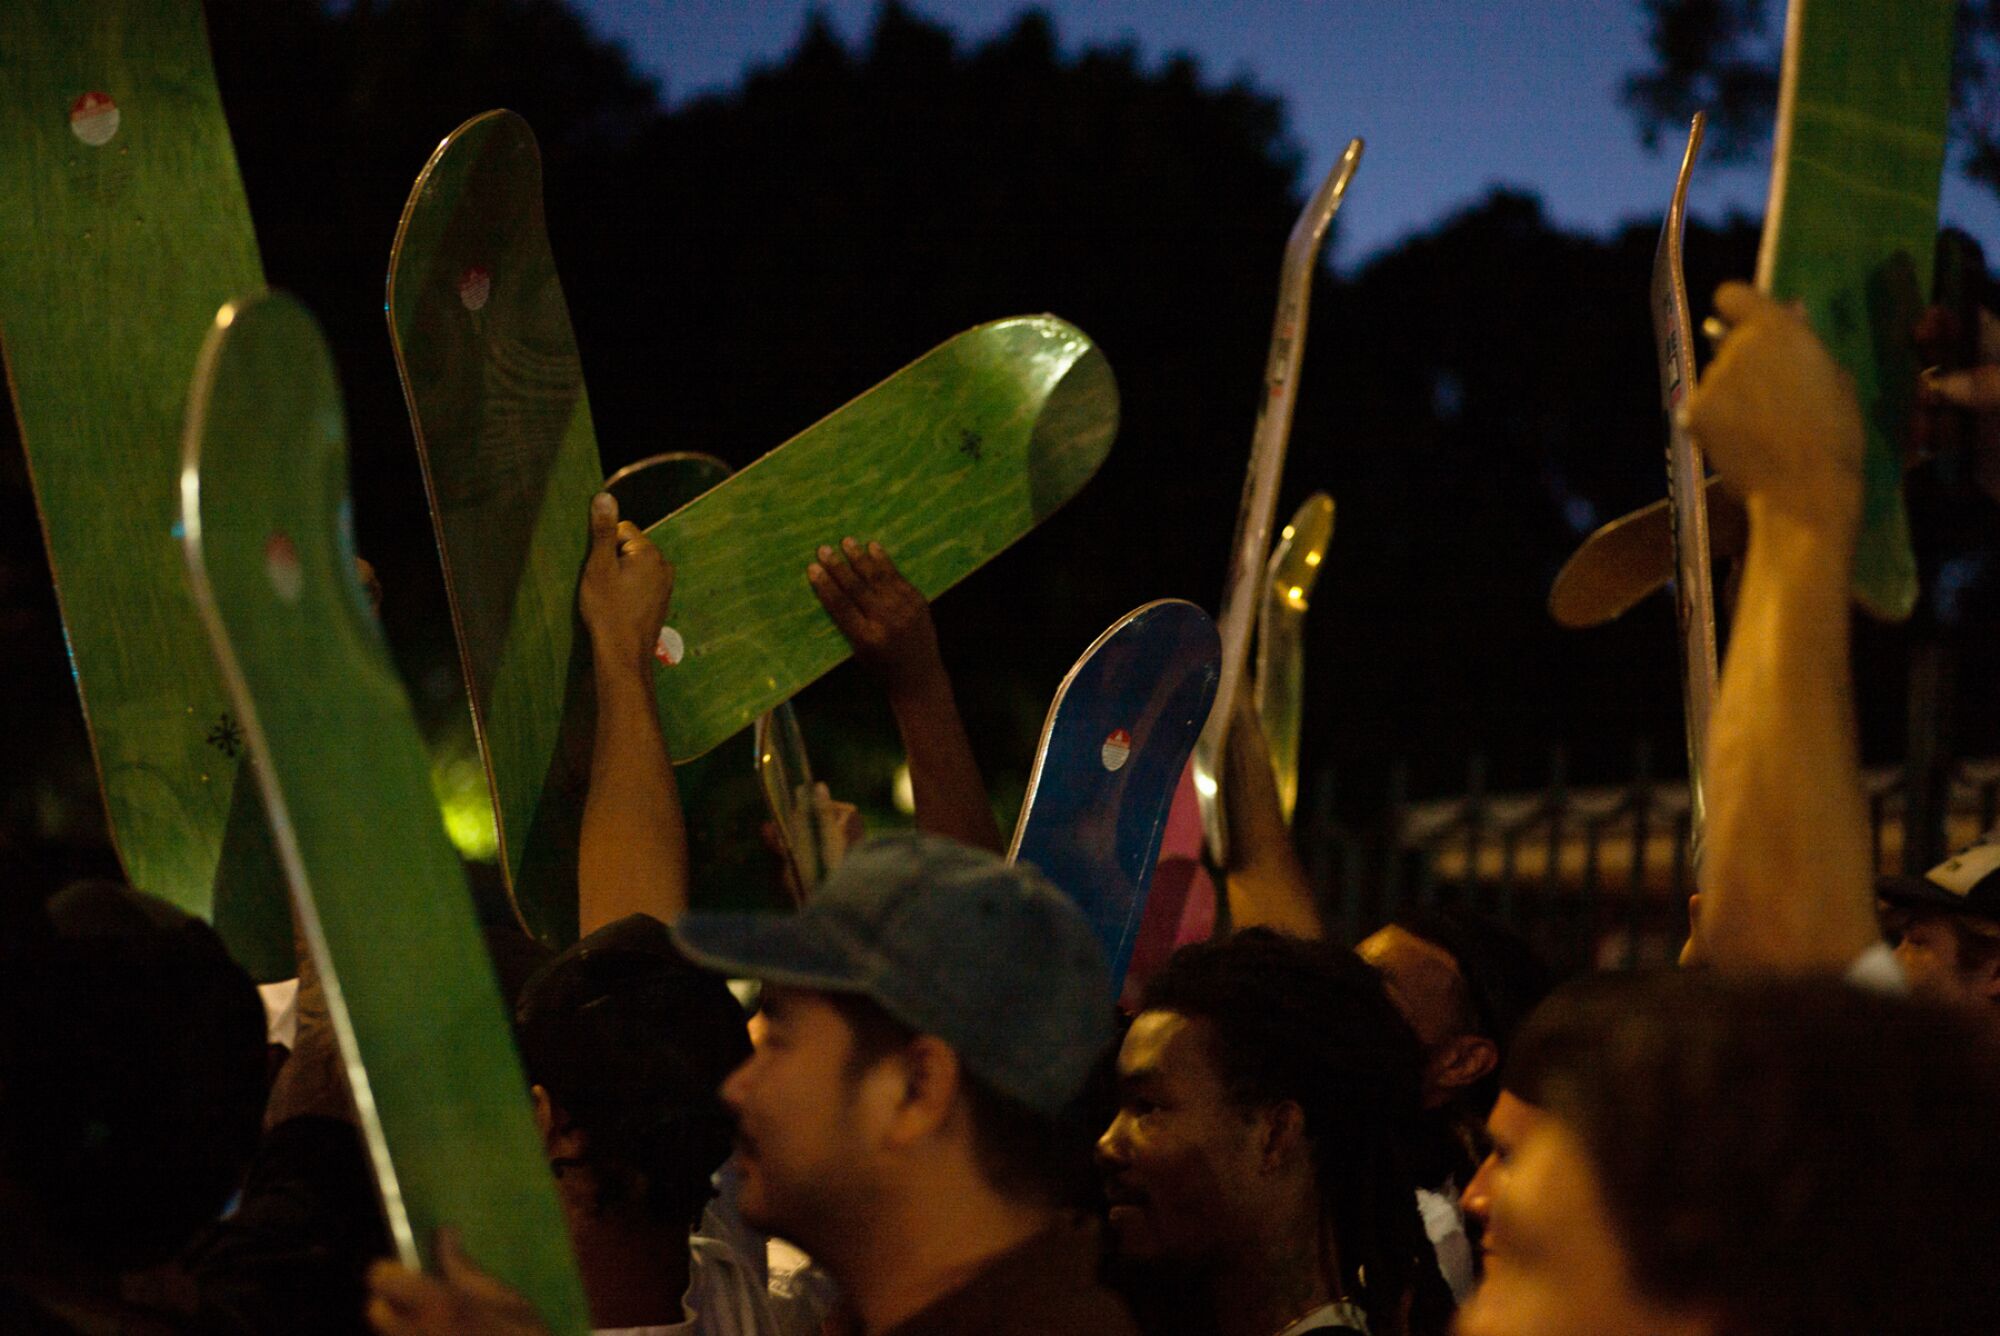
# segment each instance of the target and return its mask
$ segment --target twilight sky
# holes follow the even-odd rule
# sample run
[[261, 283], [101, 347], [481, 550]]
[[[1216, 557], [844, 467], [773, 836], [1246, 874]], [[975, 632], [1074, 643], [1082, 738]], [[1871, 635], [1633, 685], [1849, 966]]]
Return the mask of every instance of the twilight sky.
[[[1367, 155], [1343, 208], [1334, 262], [1344, 271], [1406, 233], [1423, 228], [1501, 182], [1535, 191], [1558, 224], [1596, 230], [1664, 212], [1681, 148], [1646, 153], [1617, 99], [1623, 76], [1647, 61], [1639, 0], [1043, 0], [1067, 52], [1090, 43], [1133, 41], [1150, 67], [1173, 50], [1194, 53], [1212, 83], [1244, 76], [1287, 102], [1292, 137], [1308, 151], [1307, 171], [1316, 181], [1352, 135], [1367, 140]], [[661, 78], [671, 102], [732, 86], [747, 65], [779, 60], [793, 48], [811, 0], [575, 0], [601, 31], [622, 40], [643, 67]], [[1690, 197], [1695, 214], [1719, 218], [1733, 208], [1761, 214], [1768, 182], [1768, 162], [1698, 170]], [[1025, 0], [915, 0], [911, 7], [973, 41], [1006, 28]], [[2000, 202], [1952, 175], [1945, 181], [1943, 213], [1990, 245], [2000, 242]], [[850, 41], [866, 33], [878, 0], [817, 0], [838, 31]]]

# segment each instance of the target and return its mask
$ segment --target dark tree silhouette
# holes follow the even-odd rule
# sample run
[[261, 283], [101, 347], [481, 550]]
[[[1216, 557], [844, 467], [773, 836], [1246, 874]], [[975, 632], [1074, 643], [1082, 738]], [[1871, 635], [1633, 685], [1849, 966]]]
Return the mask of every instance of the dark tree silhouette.
[[[1627, 77], [1623, 98], [1647, 147], [1676, 142], [1697, 109], [1709, 114], [1707, 154], [1718, 160], [1743, 160], [1769, 143], [1774, 120], [1785, 10], [1782, 0], [1639, 0], [1647, 16], [1652, 65]], [[2000, 193], [2000, 0], [1961, 0], [1958, 6], [1958, 40], [1954, 57], [1951, 135], [1954, 157], [1973, 179]]]

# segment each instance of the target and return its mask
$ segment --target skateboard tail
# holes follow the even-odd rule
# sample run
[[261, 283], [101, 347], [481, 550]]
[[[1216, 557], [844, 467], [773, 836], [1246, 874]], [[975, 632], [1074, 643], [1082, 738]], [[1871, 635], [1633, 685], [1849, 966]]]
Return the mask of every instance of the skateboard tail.
[[[299, 932], [314, 957], [346, 1078], [398, 1260], [419, 1269], [422, 1263], [368, 1073], [360, 1059], [357, 1039], [338, 970], [334, 968], [285, 795], [269, 767], [249, 766], [261, 792], [280, 864], [292, 892], [292, 909]], [[224, 335], [245, 308], [241, 302], [224, 305], [197, 361], [194, 380], [197, 390], [189, 397], [184, 461], [180, 476], [182, 539], [190, 587], [251, 756], [272, 754], [253, 695], [232, 647], [230, 632], [208, 575], [202, 480], [202, 447], [210, 432], [211, 397], [225, 352]], [[310, 397], [322, 401], [332, 393], [324, 365], [302, 369], [314, 378]]]
[[1698, 874], [1705, 845], [1705, 783], [1708, 723], [1718, 688], [1715, 611], [1707, 508], [1706, 471], [1700, 450], [1679, 418], [1695, 381], [1693, 335], [1683, 256], [1687, 192], [1704, 133], [1705, 114], [1697, 112], [1692, 121], [1688, 141], [1655, 257], [1651, 301], [1663, 407], [1668, 426], [1667, 469], [1670, 526], [1674, 556], [1677, 631], [1679, 640], [1690, 797], [1690, 862]]
[[673, 756], [697, 758], [843, 661], [851, 651], [812, 593], [802, 571], [818, 545], [845, 534], [881, 541], [916, 588], [933, 600], [1030, 531], [1093, 477], [1115, 438], [1118, 416], [1117, 384], [1103, 355], [1080, 330], [1052, 316], [1031, 316], [984, 324], [936, 348], [648, 531], [678, 572], [673, 624], [687, 655], [657, 678], [662, 719]]
[[1281, 811], [1287, 825], [1292, 821], [1297, 799], [1304, 691], [1304, 622], [1311, 594], [1322, 569], [1334, 527], [1335, 508], [1332, 499], [1322, 491], [1304, 501], [1281, 531], [1268, 563], [1258, 623], [1254, 701], [1270, 752]]
[[1302, 360], [1312, 279], [1317, 270], [1319, 249], [1360, 162], [1364, 146], [1359, 138], [1352, 141], [1297, 220], [1287, 242], [1264, 386], [1218, 619], [1222, 645], [1221, 676], [1214, 709], [1195, 750], [1195, 786], [1208, 850], [1218, 861], [1226, 857], [1227, 835], [1220, 786], [1221, 751], [1245, 667], [1257, 606], [1256, 585], [1264, 570], [1296, 398], [1296, 383]]
[[1090, 920], [1110, 969], [1113, 998], [1119, 995], [1139, 935], [1174, 793], [1199, 729], [1213, 701], [1220, 647], [1211, 620], [1199, 608], [1182, 600], [1159, 600], [1128, 613], [1093, 641], [1062, 681], [1049, 710], [1008, 859], [1032, 864], [1075, 901]]
[[345, 431], [332, 361], [311, 317], [290, 298], [269, 297], [225, 307], [210, 334], [192, 391], [180, 483], [187, 576], [231, 698], [241, 717], [301, 926], [325, 999], [398, 1255], [414, 1265], [441, 1224], [463, 1228], [471, 1254], [531, 1300], [559, 1332], [586, 1329], [582, 1290], [561, 1239], [565, 1230], [534, 1126], [520, 1097], [525, 1084], [455, 853], [444, 833], [416, 723], [356, 577], [346, 482]]

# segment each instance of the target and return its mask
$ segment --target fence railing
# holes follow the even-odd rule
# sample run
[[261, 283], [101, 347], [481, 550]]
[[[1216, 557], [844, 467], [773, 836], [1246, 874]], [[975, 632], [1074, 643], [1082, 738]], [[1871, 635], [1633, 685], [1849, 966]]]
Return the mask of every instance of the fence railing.
[[[1381, 819], [1367, 830], [1345, 825], [1334, 817], [1331, 776], [1318, 775], [1301, 816], [1299, 842], [1330, 923], [1349, 940], [1406, 907], [1463, 904], [1513, 923], [1564, 968], [1662, 963], [1673, 961], [1686, 935], [1686, 904], [1695, 886], [1687, 852], [1690, 817], [1686, 781], [1652, 779], [1648, 750], [1636, 748], [1630, 781], [1620, 786], [1571, 787], [1562, 753], [1552, 756], [1549, 782], [1537, 792], [1489, 794], [1483, 757], [1470, 760], [1463, 795], [1440, 801], [1408, 802], [1403, 769], [1394, 768]], [[2000, 759], [1956, 762], [1946, 776], [1942, 846], [1955, 850], [2000, 823]], [[1880, 873], [1901, 871], [1910, 781], [1904, 768], [1882, 768], [1865, 774], [1875, 861]]]

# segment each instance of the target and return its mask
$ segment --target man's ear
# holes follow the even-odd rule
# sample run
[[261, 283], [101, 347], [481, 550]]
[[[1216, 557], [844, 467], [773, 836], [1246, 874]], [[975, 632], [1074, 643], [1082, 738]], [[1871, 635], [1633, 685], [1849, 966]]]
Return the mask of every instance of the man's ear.
[[1303, 1110], [1295, 1101], [1285, 1100], [1261, 1110], [1259, 1116], [1262, 1122], [1259, 1150], [1259, 1165], [1267, 1171], [1275, 1170], [1305, 1151], [1305, 1120]]
[[899, 1087], [893, 1091], [894, 1103], [886, 1133], [892, 1145], [908, 1145], [932, 1133], [952, 1117], [962, 1089], [960, 1062], [953, 1048], [935, 1036], [919, 1035], [903, 1048], [885, 1068], [894, 1072]]
[[1428, 1084], [1437, 1089], [1455, 1092], [1469, 1088], [1496, 1070], [1499, 1062], [1499, 1052], [1493, 1041], [1483, 1036], [1462, 1034], [1443, 1042], [1434, 1048], [1427, 1061]]
[[581, 1158], [587, 1137], [553, 1103], [545, 1087], [537, 1084], [531, 1087], [532, 1110], [537, 1128], [543, 1140], [545, 1153], [550, 1160]]

